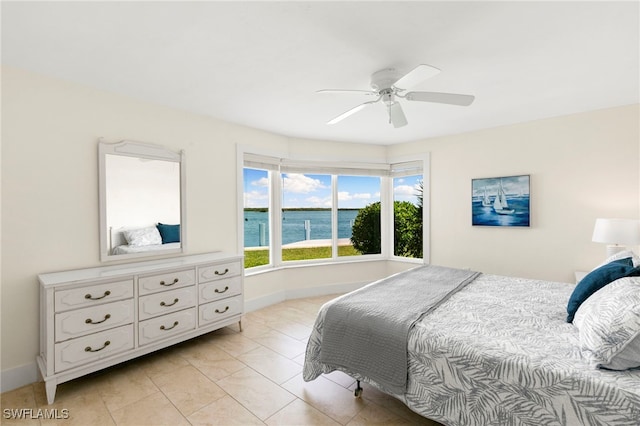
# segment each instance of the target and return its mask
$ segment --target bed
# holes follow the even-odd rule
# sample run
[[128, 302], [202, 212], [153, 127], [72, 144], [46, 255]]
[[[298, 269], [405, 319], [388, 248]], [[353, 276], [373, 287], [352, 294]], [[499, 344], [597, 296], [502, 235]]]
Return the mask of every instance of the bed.
[[[602, 353], [589, 351], [589, 330], [599, 328], [593, 324], [628, 311], [624, 320], [633, 323], [638, 333], [629, 337], [640, 346], [640, 278], [631, 276], [617, 279], [589, 296], [582, 303], [572, 323], [567, 322], [567, 303], [577, 287], [570, 284], [475, 273], [465, 282], [459, 282], [437, 303], [418, 315], [407, 329], [405, 359], [396, 360], [404, 375], [404, 384], [391, 381], [379, 370], [393, 369], [390, 363], [375, 353], [372, 361], [378, 368], [347, 362], [351, 358], [363, 359], [362, 355], [371, 354], [367, 342], [390, 342], [379, 324], [366, 328], [371, 323], [353, 315], [349, 300], [374, 288], [393, 287], [394, 280], [414, 281], [416, 296], [429, 287], [419, 281], [423, 273], [433, 266], [423, 266], [376, 282], [326, 303], [320, 310], [308, 342], [303, 372], [304, 381], [308, 381], [335, 370], [342, 371], [399, 399], [415, 412], [448, 426], [491, 425], [603, 425], [612, 426], [640, 424], [640, 370], [636, 368], [617, 370], [603, 369]], [[355, 326], [366, 338], [347, 336], [337, 359], [328, 357], [329, 347], [336, 346], [335, 326], [329, 328], [329, 317], [335, 317], [336, 307], [345, 303], [349, 314], [337, 321], [349, 329]], [[385, 297], [387, 307], [397, 303], [396, 294]], [[610, 334], [601, 338], [607, 343], [612, 338]]]
[[180, 234], [180, 225], [170, 225], [158, 223], [144, 226], [109, 228], [109, 252], [114, 255], [137, 253], [142, 253], [152, 251], [181, 249]]

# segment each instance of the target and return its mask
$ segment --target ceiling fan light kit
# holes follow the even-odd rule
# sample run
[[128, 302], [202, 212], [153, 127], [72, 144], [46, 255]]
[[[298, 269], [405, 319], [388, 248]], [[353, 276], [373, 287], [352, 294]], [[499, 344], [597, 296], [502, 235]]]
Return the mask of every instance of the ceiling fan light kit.
[[335, 124], [373, 104], [382, 101], [387, 108], [390, 123], [396, 128], [402, 127], [408, 124], [405, 114], [397, 98], [403, 98], [409, 101], [431, 102], [462, 106], [469, 106], [474, 101], [475, 97], [471, 95], [467, 95], [447, 93], [414, 91], [404, 93], [409, 88], [416, 86], [425, 80], [438, 74], [440, 69], [422, 63], [405, 75], [401, 75], [393, 68], [383, 69], [372, 74], [370, 86], [374, 90], [322, 89], [317, 93], [352, 93], [377, 96], [377, 100], [365, 102], [343, 113], [326, 123], [330, 125]]
[[391, 68], [387, 68], [376, 72], [371, 75], [371, 81], [370, 85], [374, 91], [380, 91], [384, 89], [389, 89], [402, 77], [395, 69]]

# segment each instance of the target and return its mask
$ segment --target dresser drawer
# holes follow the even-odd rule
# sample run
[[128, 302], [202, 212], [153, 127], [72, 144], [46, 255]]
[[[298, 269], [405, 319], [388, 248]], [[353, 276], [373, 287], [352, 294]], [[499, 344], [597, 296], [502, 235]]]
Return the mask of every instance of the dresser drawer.
[[183, 333], [183, 332], [195, 329], [196, 325], [196, 308], [192, 308], [144, 321], [139, 323], [139, 345], [142, 346], [149, 343]]
[[55, 291], [55, 311], [60, 312], [72, 309], [95, 305], [133, 297], [133, 279], [117, 281], [106, 283], [89, 285], [72, 289]]
[[61, 342], [73, 338], [122, 325], [134, 322], [134, 303], [133, 299], [126, 300], [107, 303], [92, 307], [59, 313], [55, 315], [55, 342]]
[[108, 330], [60, 343], [55, 344], [55, 369], [56, 373], [91, 362], [96, 361], [114, 354], [128, 350], [133, 349], [134, 341], [133, 324], [131, 324]]
[[202, 283], [215, 280], [223, 279], [234, 276], [241, 275], [243, 269], [241, 262], [237, 261], [222, 263], [214, 265], [201, 267], [198, 270], [198, 274], [199, 282]]
[[195, 269], [188, 269], [186, 270], [176, 271], [155, 275], [145, 276], [139, 278], [139, 294], [142, 295], [188, 286], [195, 284]]
[[139, 320], [142, 320], [192, 307], [196, 305], [196, 286], [188, 287], [145, 296], [139, 298]]
[[242, 296], [235, 296], [215, 302], [208, 303], [208, 304], [199, 306], [199, 325], [202, 325], [210, 323], [232, 316], [237, 315], [242, 313]]
[[240, 294], [242, 291], [242, 277], [238, 276], [230, 278], [211, 282], [199, 286], [199, 303], [205, 303]]

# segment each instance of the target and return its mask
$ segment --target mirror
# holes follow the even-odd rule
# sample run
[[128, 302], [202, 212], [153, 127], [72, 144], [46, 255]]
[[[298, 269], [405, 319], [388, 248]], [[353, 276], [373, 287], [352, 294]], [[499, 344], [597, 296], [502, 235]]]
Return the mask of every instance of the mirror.
[[175, 152], [158, 145], [129, 141], [123, 141], [116, 143], [107, 143], [99, 141], [99, 191], [100, 213], [100, 255], [102, 261], [109, 261], [133, 258], [168, 255], [185, 252], [185, 172], [184, 151]]

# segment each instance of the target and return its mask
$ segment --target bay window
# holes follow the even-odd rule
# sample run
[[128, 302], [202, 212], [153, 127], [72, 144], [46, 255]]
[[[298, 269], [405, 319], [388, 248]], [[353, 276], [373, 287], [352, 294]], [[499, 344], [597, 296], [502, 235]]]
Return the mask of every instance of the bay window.
[[242, 198], [241, 241], [245, 254], [245, 267], [257, 270], [300, 263], [334, 262], [392, 258], [423, 259], [424, 232], [429, 229], [422, 226], [425, 215], [424, 179], [425, 159], [391, 163], [374, 163], [301, 161], [242, 152]]

